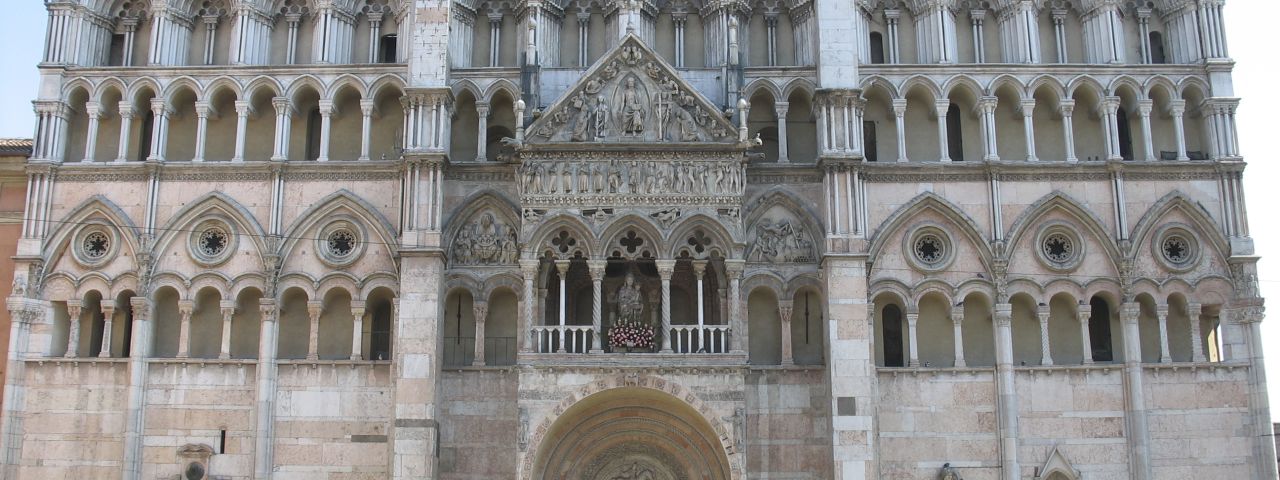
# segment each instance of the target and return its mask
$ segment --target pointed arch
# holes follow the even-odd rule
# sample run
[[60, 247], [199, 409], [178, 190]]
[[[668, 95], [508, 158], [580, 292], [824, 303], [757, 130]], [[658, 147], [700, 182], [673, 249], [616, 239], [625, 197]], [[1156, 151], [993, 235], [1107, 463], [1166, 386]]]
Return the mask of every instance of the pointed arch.
[[890, 98], [900, 98], [898, 90], [894, 84], [884, 77], [877, 75], [871, 75], [864, 79], [862, 83], [863, 96], [865, 99], [865, 93], [875, 88], [881, 88], [886, 92], [887, 92]]
[[278, 253], [283, 255], [291, 251], [299, 240], [308, 240], [302, 238], [307, 230], [320, 223], [333, 211], [344, 208], [350, 210], [363, 224], [371, 229], [372, 238], [365, 241], [370, 244], [380, 244], [386, 247], [394, 257], [397, 242], [395, 226], [373, 206], [347, 189], [341, 189], [317, 201], [295, 219], [285, 231], [284, 237], [286, 241], [281, 244]]
[[[142, 94], [144, 90], [149, 90], [153, 97], [160, 97], [163, 90], [155, 79], [148, 77], [141, 77], [132, 81], [129, 86], [128, 93], [128, 101], [136, 104], [140, 95]], [[135, 105], [146, 108], [150, 108], [150, 105]]]
[[993, 79], [988, 85], [985, 93], [992, 96], [996, 95], [999, 90], [1005, 87], [1009, 87], [1016, 93], [1019, 101], [1024, 100], [1028, 97], [1026, 86], [1020, 79], [1010, 74], [1002, 74]]
[[260, 76], [254, 78], [247, 83], [243, 89], [244, 94], [244, 99], [252, 99], [261, 89], [266, 89], [272, 92], [273, 97], [283, 96], [285, 90], [278, 80], [270, 76]]
[[115, 90], [122, 99], [126, 97], [129, 89], [125, 83], [117, 77], [109, 77], [98, 83], [91, 98], [95, 101], [101, 102], [105, 97], [106, 93], [111, 90]]
[[185, 89], [190, 90], [196, 101], [200, 101], [204, 99], [204, 89], [197, 80], [188, 76], [183, 76], [170, 81], [165, 87], [161, 96], [170, 107], [176, 107], [173, 103], [176, 99], [178, 94]]
[[[705, 258], [713, 253], [723, 258], [743, 258], [743, 252], [740, 244], [729, 231], [725, 229], [720, 221], [704, 214], [695, 214], [681, 221], [678, 226], [671, 230], [671, 235], [667, 237], [668, 250], [672, 259], [686, 254], [695, 258]], [[696, 231], [700, 231], [709, 237], [710, 243], [703, 245], [704, 251], [700, 253], [687, 241]]]
[[499, 79], [488, 86], [485, 91], [483, 97], [484, 101], [493, 102], [497, 94], [504, 91], [511, 99], [513, 103], [521, 98], [520, 89], [516, 84], [504, 78]]
[[753, 97], [760, 91], [765, 91], [775, 99], [784, 98], [781, 90], [771, 79], [765, 78], [758, 78], [750, 83], [743, 89], [744, 97], [749, 99]]
[[1049, 455], [1043, 467], [1039, 468], [1039, 475], [1035, 476], [1035, 480], [1045, 480], [1049, 479], [1055, 475], [1060, 475], [1066, 478], [1066, 480], [1080, 480], [1082, 474], [1075, 469], [1067, 458], [1061, 451], [1059, 447], [1055, 446]]
[[189, 203], [175, 213], [163, 226], [153, 248], [156, 253], [165, 252], [175, 239], [188, 235], [194, 228], [196, 223], [210, 215], [219, 214], [231, 221], [239, 236], [251, 242], [265, 268], [264, 254], [269, 250], [265, 242], [266, 232], [248, 209], [231, 197], [222, 192], [215, 191], [207, 194]]
[[318, 96], [324, 95], [326, 91], [323, 83], [317, 77], [307, 74], [298, 77], [290, 83], [287, 90], [284, 95], [290, 99], [290, 101], [297, 102], [298, 95], [306, 89], [310, 88], [314, 90]]
[[393, 74], [387, 74], [378, 77], [368, 86], [368, 98], [375, 99], [386, 89], [394, 89], [401, 93], [401, 97], [406, 87], [405, 81], [400, 76]]
[[327, 89], [321, 92], [322, 99], [333, 100], [344, 88], [350, 88], [355, 90], [361, 99], [365, 99], [369, 98], [367, 86], [364, 81], [352, 74], [343, 74], [330, 83]]
[[452, 88], [454, 97], [460, 97], [465, 92], [470, 93], [472, 97], [478, 100], [483, 99], [483, 90], [479, 86], [469, 79], [466, 79], [455, 82]]
[[798, 92], [805, 94], [810, 99], [815, 98], [817, 88], [808, 78], [793, 78], [783, 86], [781, 92], [783, 96], [778, 98], [789, 98], [794, 94]]
[[975, 80], [971, 76], [965, 75], [955, 75], [947, 80], [942, 87], [942, 91], [948, 99], [952, 97], [958, 89], [968, 90], [974, 99], [978, 99], [984, 96], [985, 89]]
[[1196, 89], [1204, 99], [1212, 96], [1212, 88], [1205, 80], [1192, 76], [1188, 76], [1179, 82], [1177, 91], [1180, 98], [1184, 96], [1188, 90]]
[[1032, 81], [1027, 84], [1027, 88], [1028, 94], [1034, 96], [1034, 93], [1040, 89], [1046, 87], [1052, 89], [1059, 99], [1066, 98], [1066, 87], [1058, 77], [1051, 75], [1045, 74], [1035, 77]]
[[775, 186], [761, 193], [744, 203], [750, 209], [746, 213], [743, 224], [748, 230], [753, 226], [774, 206], [780, 206], [788, 210], [801, 221], [813, 236], [817, 256], [822, 256], [824, 245], [819, 241], [817, 236], [826, 231], [825, 226], [821, 221], [822, 215], [813, 207], [817, 206], [813, 202], [804, 200], [788, 189], [779, 186]]
[[[1039, 220], [1055, 209], [1060, 209], [1092, 234], [1097, 242], [1105, 249], [1113, 267], [1118, 266], [1120, 260], [1123, 256], [1112, 237], [1111, 233], [1106, 230], [1102, 221], [1081, 202], [1062, 191], [1056, 190], [1034, 203], [1015, 218], [1005, 236], [1008, 246], [1015, 246], [1023, 237], [1033, 231]], [[1003, 260], [1010, 260], [1015, 253], [1014, 248], [1009, 248], [1004, 254]]]
[[1111, 81], [1107, 88], [1108, 94], [1112, 96], [1120, 96], [1123, 90], [1129, 90], [1133, 95], [1139, 99], [1145, 99], [1145, 90], [1138, 81], [1127, 75], [1121, 75]]
[[1178, 91], [1178, 86], [1164, 75], [1156, 75], [1149, 78], [1142, 87], [1142, 93], [1145, 98], [1153, 98], [1153, 94], [1156, 89], [1163, 89], [1167, 98], [1172, 98], [1176, 96]]
[[[631, 213], [610, 221], [609, 225], [605, 227], [600, 236], [601, 257], [610, 257], [616, 251], [621, 249], [619, 242], [624, 235], [633, 230], [637, 232], [638, 236], [648, 242], [647, 246], [641, 243], [640, 250], [648, 250], [654, 257], [658, 257], [667, 252], [666, 239], [663, 235], [661, 230], [649, 217]], [[621, 252], [623, 257], [632, 258], [627, 252]], [[641, 252], [635, 252], [636, 256]]]
[[991, 271], [993, 256], [988, 243], [980, 232], [976, 222], [953, 203], [932, 192], [924, 192], [902, 206], [882, 222], [873, 235], [874, 240], [869, 251], [868, 261], [873, 263], [877, 260], [889, 241], [890, 233], [901, 229], [921, 212], [928, 210], [932, 210], [952, 222], [958, 229], [960, 234], [971, 243], [980, 256], [984, 270]]
[[102, 195], [93, 195], [71, 210], [48, 236], [44, 247], [45, 255], [43, 259], [46, 266], [52, 265], [63, 254], [70, 243], [70, 238], [87, 221], [98, 217], [104, 220], [121, 233], [121, 238], [131, 253], [130, 257], [135, 259], [141, 245], [140, 240], [141, 231], [121, 208]]
[[[582, 257], [590, 258], [601, 250], [597, 246], [596, 238], [591, 228], [586, 225], [580, 217], [566, 212], [562, 212], [555, 215], [545, 218], [535, 231], [525, 238], [525, 244], [521, 258], [536, 259], [549, 252], [556, 258], [568, 259], [580, 253]], [[562, 231], [567, 232], [577, 243], [571, 247], [567, 247], [563, 252], [553, 250], [550, 243], [552, 238]]]
[[[1160, 220], [1172, 211], [1178, 211], [1186, 215], [1193, 222], [1198, 234], [1202, 236], [1222, 259], [1230, 257], [1230, 242], [1220, 230], [1208, 210], [1181, 191], [1173, 191], [1163, 197], [1151, 206], [1135, 225], [1129, 237], [1134, 245], [1143, 245], [1150, 240], [1149, 238], [1160, 225]], [[1131, 254], [1130, 260], [1136, 259], [1137, 254], [1146, 250], [1141, 248], [1133, 248]]]
[[922, 89], [930, 96], [930, 100], [935, 101], [945, 98], [941, 89], [929, 76], [922, 74], [918, 74], [912, 76], [903, 82], [899, 89], [903, 98], [911, 95], [912, 91], [916, 89]]
[[472, 193], [458, 203], [456, 208], [444, 216], [444, 238], [451, 240], [457, 232], [458, 228], [477, 213], [490, 208], [498, 211], [508, 220], [519, 226], [519, 205], [502, 191], [491, 188], [483, 188]]
[[1077, 90], [1083, 87], [1090, 89], [1097, 97], [1101, 98], [1105, 96], [1107, 90], [1093, 76], [1087, 75], [1079, 75], [1067, 83], [1066, 97], [1070, 98], [1075, 96]]

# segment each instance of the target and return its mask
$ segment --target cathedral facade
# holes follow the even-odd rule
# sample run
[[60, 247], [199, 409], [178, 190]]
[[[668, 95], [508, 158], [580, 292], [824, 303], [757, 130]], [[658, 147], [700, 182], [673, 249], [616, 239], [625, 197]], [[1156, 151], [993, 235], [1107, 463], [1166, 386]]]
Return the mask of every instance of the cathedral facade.
[[517, 479], [521, 480], [970, 479], [1276, 479], [1277, 468], [1259, 328], [1264, 316], [1243, 194], [1232, 76], [1218, 0], [48, 0], [48, 31], [13, 287], [0, 442], [0, 477], [11, 479]]

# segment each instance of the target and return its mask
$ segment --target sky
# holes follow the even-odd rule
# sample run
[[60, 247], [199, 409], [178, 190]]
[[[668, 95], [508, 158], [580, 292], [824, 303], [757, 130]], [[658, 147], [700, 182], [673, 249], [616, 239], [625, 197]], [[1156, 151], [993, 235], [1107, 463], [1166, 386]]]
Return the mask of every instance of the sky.
[[[1265, 111], [1280, 112], [1280, 88], [1268, 88], [1280, 81], [1280, 44], [1272, 44], [1277, 39], [1262, 35], [1275, 28], [1274, 19], [1280, 18], [1280, 0], [1229, 0], [1225, 8], [1229, 51], [1237, 63], [1234, 75], [1235, 96], [1243, 98], [1237, 115], [1241, 151], [1249, 165], [1245, 175], [1246, 200], [1249, 208], [1251, 233], [1255, 241], [1256, 253], [1261, 256], [1259, 278], [1263, 296], [1272, 300], [1270, 312], [1280, 312], [1280, 223], [1269, 217], [1269, 207], [1280, 204], [1280, 188], [1271, 191], [1265, 178], [1280, 178], [1280, 158], [1267, 159], [1263, 152], [1280, 150], [1280, 131], [1267, 123]], [[0, 17], [0, 77], [0, 137], [31, 137], [34, 130], [34, 116], [31, 103], [37, 92], [38, 73], [35, 67], [42, 57], [46, 14], [40, 0], [7, 0], [6, 13]], [[1280, 420], [1280, 320], [1264, 320], [1263, 339], [1266, 350], [1273, 420]]]

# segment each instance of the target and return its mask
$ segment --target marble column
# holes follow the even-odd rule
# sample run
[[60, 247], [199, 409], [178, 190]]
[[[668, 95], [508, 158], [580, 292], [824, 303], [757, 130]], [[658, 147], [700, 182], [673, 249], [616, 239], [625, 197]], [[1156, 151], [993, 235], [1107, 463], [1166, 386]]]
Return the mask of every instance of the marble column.
[[248, 101], [236, 101], [235, 106], [237, 117], [235, 151], [232, 160], [234, 162], [243, 162], [245, 158], [245, 153], [247, 142], [247, 123], [250, 116], [253, 112], [252, 103]]
[[151, 106], [154, 119], [151, 142], [151, 155], [145, 160], [152, 161], [164, 161], [167, 147], [168, 119], [172, 111], [163, 99], [153, 98], [151, 101]]
[[954, 362], [954, 367], [967, 367], [965, 358], [963, 336], [963, 331], [964, 307], [961, 305], [952, 308], [951, 313], [951, 320], [953, 324]]
[[532, 336], [532, 327], [535, 323], [534, 312], [538, 302], [535, 298], [534, 282], [538, 272], [540, 262], [536, 260], [520, 259], [520, 266], [523, 283], [523, 289], [520, 303], [522, 308], [520, 324], [518, 330], [518, 340], [520, 344], [519, 349], [521, 353], [530, 353], [532, 349], [531, 334]]
[[483, 366], [486, 364], [485, 357], [485, 329], [487, 320], [487, 316], [489, 307], [487, 301], [473, 300], [473, 304], [474, 326], [475, 330], [474, 337], [474, 352], [472, 366]]
[[1165, 304], [1161, 304], [1157, 306], [1157, 312], [1160, 340], [1160, 363], [1171, 363], [1172, 361], [1170, 353], [1167, 327], [1168, 323], [1169, 305]]
[[308, 351], [306, 359], [313, 361], [318, 360], [318, 350], [319, 322], [323, 309], [323, 301], [307, 301], [307, 311], [310, 323], [309, 332]]
[[1000, 303], [995, 306], [995, 338], [998, 396], [999, 434], [1000, 441], [1001, 480], [1020, 480], [1021, 474], [1018, 459], [1018, 399], [1016, 393], [1013, 365], [1013, 343], [1011, 330], [1012, 316], [1012, 304]]
[[126, 101], [120, 101], [118, 108], [118, 114], [120, 117], [120, 130], [118, 146], [118, 152], [115, 161], [119, 163], [127, 161], [132, 127], [132, 121], [134, 117], [134, 112], [132, 104]]
[[671, 299], [670, 286], [671, 278], [674, 272], [675, 260], [657, 260], [656, 263], [661, 282], [661, 329], [662, 342], [661, 349], [663, 353], [672, 353], [671, 342]]
[[332, 118], [336, 111], [333, 101], [329, 100], [320, 100], [318, 109], [321, 117], [320, 150], [316, 160], [320, 162], [324, 162], [329, 160], [332, 126]]
[[86, 133], [86, 142], [83, 162], [88, 163], [93, 162], [96, 155], [96, 146], [100, 119], [102, 116], [100, 103], [94, 102], [88, 102], [85, 107], [88, 123]]
[[590, 353], [603, 353], [603, 338], [605, 338], [602, 330], [603, 308], [603, 300], [602, 283], [607, 265], [607, 260], [598, 259], [588, 261], [588, 270], [592, 281], [593, 297], [593, 311], [592, 320], [594, 345]]
[[940, 162], [951, 162], [952, 160], [949, 156], [949, 145], [947, 117], [950, 107], [950, 100], [939, 100], [935, 102], [935, 110], [938, 126], [938, 137], [940, 149]]
[[908, 340], [909, 356], [908, 367], [920, 367], [918, 345], [917, 327], [919, 316], [918, 310], [914, 308], [909, 308], [906, 314], [906, 318], [908, 325]]
[[1175, 100], [1170, 102], [1168, 109], [1168, 113], [1172, 116], [1175, 127], [1175, 134], [1177, 157], [1177, 161], [1186, 161], [1190, 159], [1187, 154], [1185, 128], [1185, 100]]
[[793, 343], [792, 336], [792, 319], [794, 306], [791, 300], [778, 301], [779, 314], [781, 325], [781, 364], [784, 366], [794, 365]]
[[364, 319], [366, 312], [366, 305], [364, 301], [353, 301], [351, 305], [352, 309], [353, 323], [352, 346], [350, 360], [357, 361], [363, 360], [363, 354], [362, 350], [363, 344]]
[[294, 112], [292, 104], [288, 97], [274, 97], [272, 103], [276, 116], [275, 135], [273, 153], [271, 160], [276, 161], [284, 161], [288, 160], [291, 123], [291, 118]]
[[483, 162], [487, 160], [487, 123], [490, 112], [490, 103], [478, 100], [475, 104], [478, 118], [476, 156], [475, 161], [479, 162]]
[[559, 275], [558, 304], [558, 313], [559, 337], [560, 343], [558, 353], [566, 353], [566, 334], [565, 329], [567, 317], [567, 302], [566, 289], [567, 283], [566, 279], [570, 264], [570, 260], [556, 260], [555, 266]]
[[747, 349], [748, 332], [747, 321], [743, 314], [741, 288], [741, 279], [746, 263], [742, 260], [724, 260], [725, 274], [729, 282], [728, 295], [729, 318], [731, 346], [731, 351], [736, 354], [744, 354]]
[[1082, 341], [1082, 362], [1087, 365], [1093, 363], [1091, 340], [1090, 330], [1089, 325], [1091, 316], [1090, 305], [1084, 302], [1078, 303], [1077, 319], [1079, 324]]
[[1140, 332], [1138, 322], [1140, 308], [1138, 304], [1133, 302], [1126, 302], [1121, 305], [1120, 314], [1123, 331], [1125, 356], [1126, 408], [1127, 431], [1132, 433], [1128, 435], [1131, 459], [1130, 478], [1137, 480], [1151, 480], [1152, 476], [1151, 466], [1150, 433], [1148, 428], [1141, 356]]
[[778, 163], [789, 163], [789, 151], [787, 135], [787, 115], [789, 111], [789, 102], [775, 102], [775, 113], [777, 117], [777, 128], [779, 152], [778, 153]]
[[210, 116], [213, 112], [213, 108], [209, 101], [201, 101], [195, 103], [195, 111], [197, 115], [197, 128], [195, 142], [195, 152], [191, 162], [200, 162], [204, 161], [207, 147], [208, 123]]
[[254, 480], [269, 480], [272, 474], [275, 440], [274, 433], [274, 408], [277, 384], [277, 358], [279, 327], [278, 310], [274, 299], [264, 298], [259, 300], [259, 308], [261, 316], [257, 366], [255, 441], [254, 470]]
[[892, 106], [895, 117], [895, 129], [898, 151], [897, 161], [901, 163], [908, 162], [907, 147], [905, 129], [905, 116], [907, 105], [907, 99], [894, 99]]
[[1154, 145], [1152, 133], [1151, 116], [1153, 109], [1153, 101], [1149, 100], [1143, 100], [1138, 102], [1138, 110], [1141, 120], [1142, 136], [1144, 152], [1144, 161], [1157, 161], [1156, 153], [1154, 150]]
[[371, 134], [373, 118], [376, 112], [376, 102], [370, 99], [365, 99], [360, 101], [360, 105], [362, 116], [362, 122], [361, 151], [359, 160], [364, 161], [370, 160]]
[[998, 102], [998, 97], [990, 96], [980, 98], [979, 107], [981, 111], [981, 121], [983, 122], [984, 160], [989, 161], [999, 161], [997, 134], [994, 118]]
[[1024, 121], [1024, 132], [1027, 154], [1026, 161], [1031, 162], [1038, 161], [1036, 150], [1036, 146], [1034, 126], [1034, 111], [1036, 103], [1035, 99], [1030, 99], [1021, 101], [1021, 109]]
[[102, 340], [99, 354], [98, 355], [99, 358], [110, 358], [111, 356], [113, 322], [113, 318], [115, 310], [115, 305], [108, 300], [105, 300], [101, 305], [101, 310], [104, 317], [104, 323]]
[[232, 324], [233, 316], [236, 310], [236, 302], [232, 300], [224, 300], [220, 302], [220, 312], [222, 315], [222, 329], [220, 353], [218, 358], [225, 360], [231, 358], [230, 352], [231, 344]]
[[1049, 328], [1048, 324], [1050, 317], [1050, 310], [1047, 304], [1040, 304], [1037, 310], [1037, 315], [1039, 323], [1041, 346], [1041, 365], [1045, 366], [1049, 366], [1053, 365], [1051, 350], [1051, 344], [1049, 334]]
[[180, 300], [178, 303], [180, 318], [180, 327], [177, 354], [177, 358], [189, 358], [191, 316], [194, 308], [194, 302], [191, 300]]
[[1192, 351], [1192, 361], [1198, 363], [1206, 361], [1201, 333], [1200, 320], [1202, 313], [1202, 306], [1198, 303], [1190, 303], [1187, 308], [1188, 315], [1190, 326], [1190, 331]]
[[1074, 100], [1066, 99], [1060, 101], [1059, 112], [1062, 117], [1064, 141], [1066, 156], [1066, 162], [1071, 163], [1076, 163], [1078, 159], [1076, 155], [1074, 140], [1073, 121], [1073, 113], [1075, 104]]

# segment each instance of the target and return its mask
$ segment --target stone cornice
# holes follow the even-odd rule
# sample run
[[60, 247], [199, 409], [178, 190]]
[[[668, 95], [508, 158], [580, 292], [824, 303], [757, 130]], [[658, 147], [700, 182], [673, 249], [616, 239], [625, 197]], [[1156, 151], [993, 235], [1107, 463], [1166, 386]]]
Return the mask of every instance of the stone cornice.
[[[242, 163], [220, 162], [193, 163], [189, 162], [162, 163], [155, 165], [163, 181], [268, 181], [273, 171], [280, 169], [286, 181], [394, 181], [400, 178], [401, 162], [387, 161], [342, 161], [320, 162], [309, 161], [305, 162], [246, 162]], [[58, 180], [66, 182], [141, 181], [147, 178], [151, 165], [137, 162], [120, 163], [73, 163], [57, 165], [52, 167], [58, 174]]]

